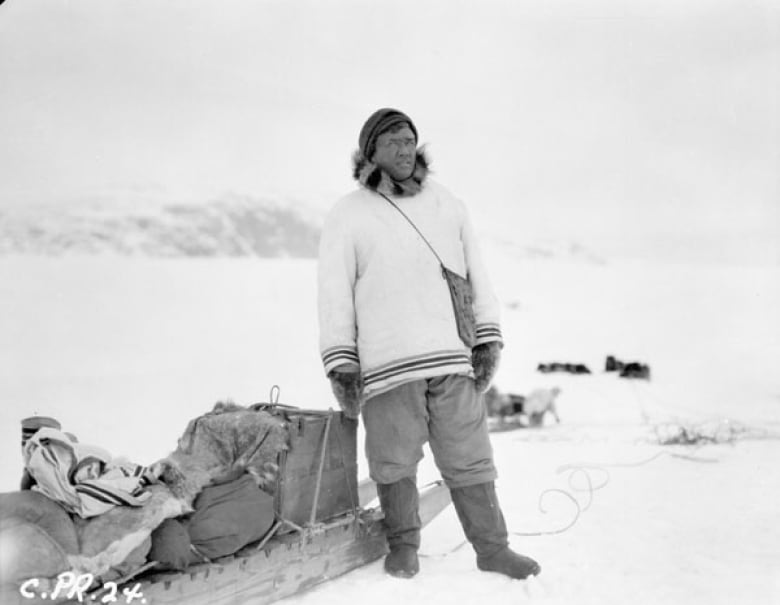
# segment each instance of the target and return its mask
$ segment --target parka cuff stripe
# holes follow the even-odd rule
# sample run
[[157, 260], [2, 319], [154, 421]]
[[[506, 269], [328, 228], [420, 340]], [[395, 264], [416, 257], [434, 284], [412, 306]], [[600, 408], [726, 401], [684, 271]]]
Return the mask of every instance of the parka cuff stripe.
[[359, 358], [355, 347], [345, 346], [338, 346], [328, 348], [321, 353], [322, 362], [325, 367], [326, 373], [339, 365], [346, 363], [353, 363], [359, 365]]
[[481, 324], [476, 327], [476, 336], [478, 341], [500, 340], [503, 339], [499, 324]]

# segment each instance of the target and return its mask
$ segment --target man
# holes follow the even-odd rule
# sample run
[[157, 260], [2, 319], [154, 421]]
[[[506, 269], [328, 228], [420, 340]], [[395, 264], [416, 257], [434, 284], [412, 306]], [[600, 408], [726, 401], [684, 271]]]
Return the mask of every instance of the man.
[[[370, 116], [361, 130], [352, 173], [361, 187], [338, 202], [325, 220], [320, 244], [319, 293], [320, 348], [324, 366], [339, 404], [347, 414], [356, 418], [362, 410], [370, 477], [375, 481], [387, 528], [389, 552], [384, 569], [393, 576], [412, 577], [419, 571], [420, 526], [416, 473], [426, 440], [448, 488], [465, 533], [476, 551], [478, 568], [522, 579], [540, 572], [538, 563], [508, 549], [507, 529], [493, 488], [496, 475], [481, 394], [487, 388], [497, 367], [502, 341], [498, 322], [499, 307], [487, 277], [464, 205], [443, 187], [428, 178], [428, 162], [422, 149], [418, 149], [417, 129], [409, 117], [396, 109], [382, 108]], [[472, 281], [477, 343], [466, 345], [459, 335], [452, 301], [440, 264]]]

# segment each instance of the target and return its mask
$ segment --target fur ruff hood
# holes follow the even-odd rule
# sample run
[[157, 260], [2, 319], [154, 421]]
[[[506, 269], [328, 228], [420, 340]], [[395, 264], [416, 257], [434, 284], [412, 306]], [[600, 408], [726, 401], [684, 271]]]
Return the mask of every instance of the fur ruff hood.
[[382, 194], [396, 196], [413, 196], [420, 192], [429, 173], [429, 161], [424, 147], [420, 147], [416, 152], [415, 168], [411, 176], [403, 181], [395, 181], [388, 173], [365, 157], [359, 149], [353, 155], [353, 178], [365, 188]]

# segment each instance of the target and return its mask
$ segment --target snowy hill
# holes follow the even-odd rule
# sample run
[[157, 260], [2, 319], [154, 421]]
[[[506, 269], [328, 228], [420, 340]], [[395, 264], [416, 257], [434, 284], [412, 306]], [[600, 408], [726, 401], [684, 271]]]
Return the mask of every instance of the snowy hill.
[[244, 256], [267, 257], [314, 257], [316, 253], [319, 230], [315, 222], [293, 206], [284, 206], [268, 200], [246, 196], [232, 195], [203, 204], [190, 203], [88, 202], [63, 207], [39, 205], [0, 210], [0, 254], [27, 254], [53, 256], [109, 253], [131, 256], [172, 257], [194, 256], [199, 257], [231, 257]]
[[[112, 194], [105, 199], [65, 205], [32, 205], [0, 209], [0, 255], [70, 256], [104, 254], [147, 257], [213, 257], [312, 258], [316, 256], [322, 213], [288, 202], [248, 196], [230, 195], [207, 203], [187, 202], [173, 203]], [[603, 265], [605, 259], [576, 241], [515, 237], [489, 230], [483, 234], [485, 247], [518, 260], [565, 260]]]
[[[316, 258], [322, 213], [296, 204], [248, 196], [231, 195], [206, 203], [188, 202], [172, 203], [120, 196], [68, 205], [33, 205], [0, 209], [0, 255], [64, 256], [108, 254], [112, 255], [167, 258], [188, 257]], [[563, 260], [604, 265], [605, 259], [578, 242], [563, 240], [514, 238], [488, 230], [483, 236], [486, 249], [519, 260]]]

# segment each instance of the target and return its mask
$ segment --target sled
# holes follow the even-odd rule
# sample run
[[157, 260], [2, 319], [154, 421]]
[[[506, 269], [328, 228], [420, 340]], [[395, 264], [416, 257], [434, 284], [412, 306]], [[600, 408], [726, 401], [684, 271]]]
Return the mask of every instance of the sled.
[[[58, 592], [57, 602], [128, 602], [154, 604], [221, 605], [268, 604], [301, 592], [380, 558], [387, 552], [383, 514], [377, 500], [376, 485], [372, 480], [357, 481], [356, 436], [357, 423], [339, 412], [307, 410], [274, 404], [270, 407], [264, 404], [259, 409], [283, 415], [289, 434], [289, 447], [278, 455], [279, 470], [275, 494], [275, 523], [262, 539], [248, 545], [231, 555], [191, 565], [182, 571], [161, 571], [154, 560], [121, 578], [101, 586], [94, 583], [77, 600], [72, 595], [61, 597], [67, 590]], [[419, 513], [423, 527], [450, 504], [449, 491], [441, 481], [420, 487]], [[0, 602], [19, 605], [52, 602], [52, 581], [39, 589], [23, 594], [18, 590], [2, 591]]]
[[[338, 412], [300, 409], [279, 404], [272, 391], [271, 404], [253, 407], [283, 416], [290, 432], [290, 447], [279, 460], [280, 475], [276, 493], [277, 522], [263, 539], [242, 549], [233, 555], [190, 567], [182, 572], [156, 572], [153, 568], [142, 575], [127, 579], [124, 585], [151, 604], [223, 605], [264, 605], [299, 593], [381, 558], [387, 551], [383, 514], [377, 501], [376, 484], [369, 479], [357, 482], [357, 423]], [[420, 488], [419, 513], [423, 527], [450, 504], [449, 491], [441, 481]]]
[[[386, 538], [382, 512], [378, 505], [365, 507], [376, 498], [376, 485], [369, 479], [357, 484], [361, 502], [358, 508], [324, 522], [318, 522], [286, 533], [278, 532], [231, 555], [205, 564], [194, 565], [181, 572], [158, 572], [149, 564], [127, 576], [85, 593], [82, 601], [57, 599], [57, 603], [93, 602], [98, 603], [122, 602], [187, 605], [266, 605], [302, 592], [379, 559], [387, 553]], [[451, 503], [449, 491], [441, 480], [420, 488], [419, 513], [423, 528]], [[24, 597], [17, 588], [5, 587], [0, 593], [0, 602], [10, 605], [34, 605], [54, 602], [51, 596], [35, 591]]]
[[[276, 536], [264, 542], [246, 547], [231, 557], [191, 568], [184, 572], [152, 573], [145, 577], [132, 579], [126, 585], [140, 584], [135, 592], [152, 604], [223, 605], [265, 605], [299, 593], [381, 558], [387, 551], [383, 514], [379, 507], [362, 508], [375, 497], [375, 483], [365, 480], [358, 486], [362, 504], [359, 509], [328, 521]], [[420, 489], [420, 517], [424, 527], [451, 503], [449, 491], [440, 480]]]
[[529, 428], [528, 419], [524, 415], [518, 414], [517, 415], [507, 416], [488, 416], [488, 431], [492, 433], [499, 432], [510, 431]]

